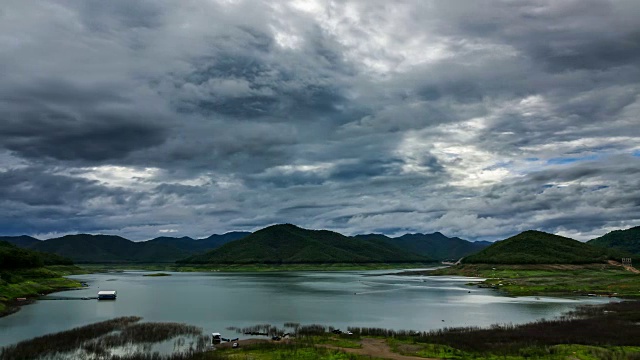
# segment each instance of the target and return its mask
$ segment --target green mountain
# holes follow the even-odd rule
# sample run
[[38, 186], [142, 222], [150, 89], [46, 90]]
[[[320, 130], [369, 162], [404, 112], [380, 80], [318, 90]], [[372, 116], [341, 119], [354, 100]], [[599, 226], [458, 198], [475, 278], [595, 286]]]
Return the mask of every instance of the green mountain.
[[361, 239], [375, 239], [380, 240], [415, 254], [426, 256], [437, 260], [456, 259], [475, 253], [487, 247], [491, 243], [483, 242], [472, 242], [455, 237], [450, 238], [439, 232], [429, 234], [423, 234], [419, 233], [413, 234], [406, 234], [399, 237], [393, 238], [380, 234], [355, 235], [355, 237]]
[[473, 255], [464, 258], [463, 263], [511, 264], [578, 264], [603, 262], [612, 257], [611, 253], [606, 250], [583, 243], [569, 238], [538, 231], [529, 230], [504, 240], [498, 242]]
[[247, 237], [224, 245], [217, 249], [178, 261], [180, 263], [213, 263], [217, 264], [282, 263], [298, 264], [311, 263], [381, 263], [404, 262], [422, 262], [430, 260], [423, 256], [412, 254], [378, 239], [366, 240], [348, 237], [335, 232], [324, 230], [308, 230], [289, 224], [282, 224], [270, 226], [255, 232]]
[[71, 265], [74, 263], [69, 259], [65, 258], [55, 254], [46, 253], [20, 248], [5, 241], [0, 241], [0, 270], [6, 270], [24, 268], [30, 268], [41, 267], [45, 265]]
[[43, 241], [31, 247], [33, 249], [55, 253], [70, 258], [76, 262], [81, 263], [135, 262], [169, 262], [175, 259], [176, 256], [185, 256], [186, 252], [160, 244], [156, 246], [146, 246], [140, 243], [136, 243], [118, 236], [103, 235], [76, 234], [78, 235], [68, 235], [58, 238], [51, 239]]
[[221, 235], [213, 235], [204, 239], [195, 240], [188, 237], [179, 238], [163, 237], [141, 242], [134, 242], [119, 236], [79, 234], [50, 239], [42, 241], [28, 236], [4, 237], [0, 238], [21, 248], [57, 254], [69, 258], [78, 263], [115, 263], [136, 262], [141, 263], [174, 262], [179, 259], [216, 248], [226, 243], [244, 237], [251, 233], [241, 232], [233, 232]]
[[203, 239], [193, 239], [189, 237], [176, 238], [172, 237], [160, 237], [143, 242], [148, 245], [155, 244], [155, 245], [160, 244], [173, 247], [194, 254], [208, 251], [219, 247], [229, 242], [243, 238], [251, 234], [250, 232], [230, 232], [221, 235], [215, 234]]
[[590, 245], [606, 248], [615, 249], [631, 253], [636, 255], [640, 255], [640, 225], [626, 230], [616, 230], [608, 233], [600, 237], [591, 240], [587, 242]]
[[21, 236], [0, 236], [0, 241], [4, 241], [12, 244], [19, 247], [24, 248], [29, 248], [40, 242], [41, 241], [37, 239], [29, 236], [23, 235]]

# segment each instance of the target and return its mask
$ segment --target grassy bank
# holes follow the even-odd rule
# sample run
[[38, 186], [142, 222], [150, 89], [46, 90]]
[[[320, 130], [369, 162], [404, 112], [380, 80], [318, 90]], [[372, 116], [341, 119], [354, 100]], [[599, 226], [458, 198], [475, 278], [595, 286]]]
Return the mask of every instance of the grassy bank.
[[[640, 302], [630, 301], [597, 306], [583, 306], [557, 320], [544, 320], [522, 325], [495, 325], [488, 328], [451, 328], [415, 334], [408, 336], [404, 334], [388, 334], [388, 341], [397, 352], [408, 355], [454, 359], [481, 358], [486, 359], [515, 359], [532, 358], [555, 359], [640, 359], [640, 328], [637, 324], [640, 319]], [[363, 333], [353, 329], [354, 333]]]
[[568, 295], [585, 295], [589, 294], [606, 295], [613, 295], [626, 298], [640, 298], [640, 275], [626, 270], [619, 266], [604, 264], [572, 265], [502, 265], [466, 264], [430, 271], [404, 272], [403, 275], [426, 275], [430, 276], [447, 275], [454, 275], [487, 278], [479, 285], [498, 289], [514, 296], [547, 295], [551, 296]]
[[[238, 349], [232, 349], [229, 343], [220, 344], [215, 351], [207, 346], [209, 339], [200, 329], [187, 325], [171, 323], [139, 323], [140, 318], [132, 317], [115, 319], [25, 341], [0, 350], [0, 360], [49, 356], [59, 358], [95, 358], [117, 360], [152, 359], [156, 360], [231, 359], [275, 360], [293, 359], [314, 360], [408, 359], [423, 358], [458, 359], [507, 359], [511, 360], [532, 359], [640, 359], [640, 301], [626, 301], [596, 306], [584, 306], [555, 320], [543, 320], [521, 325], [496, 325], [486, 328], [448, 328], [425, 332], [371, 328], [347, 328], [354, 333], [350, 335], [330, 333], [332, 328], [318, 325], [300, 326], [296, 324], [284, 325], [295, 330], [293, 338], [279, 341], [261, 340], [242, 340]], [[183, 337], [191, 339], [179, 354], [153, 354], [151, 344]], [[251, 327], [263, 331], [276, 328], [269, 324]], [[124, 351], [123, 346], [131, 351]]]
[[438, 263], [396, 263], [392, 264], [380, 263], [369, 263], [347, 264], [340, 263], [332, 264], [285, 264], [281, 265], [271, 264], [252, 264], [230, 265], [178, 265], [174, 263], [158, 264], [143, 264], [128, 263], [124, 264], [79, 264], [78, 266], [88, 272], [102, 272], [132, 270], [157, 271], [190, 272], [267, 272], [290, 271], [338, 271], [361, 270], [384, 270], [429, 267], [440, 264]]
[[[29, 303], [30, 299], [39, 295], [53, 292], [81, 287], [80, 283], [74, 280], [69, 279], [62, 277], [68, 275], [87, 272], [75, 266], [50, 266], [48, 267], [10, 270], [0, 271], [0, 316], [4, 316], [16, 311], [20, 305]], [[27, 298], [27, 301], [17, 301], [18, 298]]]

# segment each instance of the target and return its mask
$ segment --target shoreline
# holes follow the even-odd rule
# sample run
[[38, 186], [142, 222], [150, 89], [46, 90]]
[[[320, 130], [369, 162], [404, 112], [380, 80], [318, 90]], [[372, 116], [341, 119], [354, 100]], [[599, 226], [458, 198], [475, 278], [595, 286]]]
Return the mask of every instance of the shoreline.
[[628, 270], [621, 266], [605, 263], [597, 264], [572, 265], [566, 264], [538, 264], [514, 265], [492, 264], [465, 264], [430, 270], [406, 271], [393, 274], [399, 276], [460, 276], [478, 278], [478, 282], [471, 282], [466, 285], [482, 288], [490, 288], [514, 297], [527, 296], [548, 296], [552, 297], [583, 296], [589, 296], [614, 297], [622, 299], [640, 299], [640, 274]]
[[271, 272], [316, 271], [352, 271], [375, 270], [404, 270], [412, 268], [429, 267], [441, 266], [440, 263], [348, 263], [314, 264], [305, 263], [295, 264], [229, 264], [179, 265], [172, 263], [165, 264], [159, 263], [107, 263], [97, 264], [77, 264], [78, 267], [93, 273], [99, 273], [132, 270], [162, 272], [160, 271], [183, 272]]
[[[584, 305], [551, 320], [542, 319], [518, 325], [506, 324], [496, 324], [492, 326], [447, 328], [428, 331], [394, 330], [379, 328], [348, 327], [346, 332], [337, 331], [330, 326], [290, 324], [281, 329], [271, 324], [260, 325], [270, 329], [269, 335], [278, 335], [293, 326], [292, 338], [272, 339], [251, 338], [217, 344], [214, 348], [210, 346], [210, 337], [199, 328], [186, 324], [179, 323], [141, 322], [141, 317], [122, 317], [33, 338], [0, 348], [8, 358], [34, 358], [53, 353], [73, 354], [76, 349], [83, 349], [88, 356], [94, 351], [110, 358], [112, 349], [126, 343], [157, 342], [175, 339], [180, 336], [192, 336], [195, 341], [188, 347], [195, 351], [176, 358], [171, 353], [159, 355], [158, 359], [179, 359], [184, 360], [207, 359], [212, 350], [216, 352], [215, 359], [230, 359], [245, 358], [268, 359], [296, 358], [300, 353], [314, 359], [344, 359], [338, 353], [355, 355], [349, 359], [363, 359], [374, 358], [395, 360], [484, 358], [496, 359], [505, 358], [516, 360], [534, 358], [565, 359], [626, 358], [630, 355], [637, 355], [640, 350], [640, 327], [636, 326], [640, 318], [640, 301], [624, 301], [598, 305]], [[113, 335], [115, 329], [128, 335]], [[133, 352], [130, 359], [140, 359]], [[238, 342], [239, 348], [233, 348], [233, 342]], [[86, 347], [89, 342], [99, 346]], [[130, 357], [117, 357], [124, 360]]]
[[0, 289], [4, 288], [6, 300], [0, 301], [2, 308], [0, 311], [0, 318], [19, 312], [22, 306], [34, 304], [38, 297], [57, 292], [77, 290], [83, 287], [81, 282], [69, 278], [66, 276], [77, 274], [82, 274], [87, 273], [79, 268], [72, 266], [48, 266], [48, 267], [25, 269], [3, 272], [10, 275], [9, 279], [16, 276], [21, 281], [2, 280], [5, 282], [0, 285]]
[[5, 310], [0, 312], [0, 318], [11, 315], [18, 312], [24, 306], [35, 304], [38, 299], [37, 298], [42, 296], [47, 295], [58, 292], [73, 291], [82, 288], [81, 285], [80, 287], [68, 288], [63, 287], [49, 290], [45, 290], [36, 296], [25, 296], [23, 301], [19, 301], [16, 299], [4, 302], [5, 307], [6, 306]]

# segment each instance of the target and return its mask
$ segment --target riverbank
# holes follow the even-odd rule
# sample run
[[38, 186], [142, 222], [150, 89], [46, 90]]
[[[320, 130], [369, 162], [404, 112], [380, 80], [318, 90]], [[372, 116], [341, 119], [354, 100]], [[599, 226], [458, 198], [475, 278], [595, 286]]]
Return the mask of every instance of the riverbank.
[[347, 264], [343, 263], [327, 264], [248, 264], [224, 265], [178, 265], [174, 263], [151, 263], [147, 264], [138, 263], [110, 264], [79, 264], [77, 265], [86, 271], [94, 273], [131, 270], [154, 271], [189, 272], [275, 272], [298, 271], [344, 271], [375, 270], [412, 269], [439, 266], [441, 263], [360, 263]]
[[6, 316], [19, 310], [20, 306], [31, 304], [38, 296], [55, 292], [74, 289], [82, 287], [80, 282], [66, 278], [64, 276], [76, 274], [83, 274], [88, 272], [75, 266], [47, 266], [49, 267], [33, 268], [27, 269], [7, 270], [0, 272], [0, 317]]
[[477, 277], [487, 279], [476, 283], [469, 284], [475, 286], [492, 288], [513, 296], [578, 296], [582, 295], [613, 296], [623, 298], [640, 298], [640, 274], [628, 270], [621, 266], [609, 264], [565, 265], [502, 265], [480, 264], [463, 264], [440, 269], [423, 271], [411, 271], [403, 272], [396, 275], [449, 276], [453, 275], [458, 276]]
[[[482, 358], [487, 359], [640, 359], [640, 301], [625, 301], [593, 306], [583, 306], [554, 320], [543, 320], [521, 325], [496, 325], [480, 328], [447, 328], [424, 332], [351, 327], [340, 333], [331, 328], [318, 325], [302, 326], [293, 323], [285, 324], [285, 328], [291, 328], [291, 337], [282, 340], [250, 339], [237, 341], [240, 347], [233, 348], [230, 343], [218, 344], [215, 348], [209, 347], [210, 338], [199, 329], [189, 325], [170, 323], [141, 323], [138, 317], [119, 318], [29, 340], [0, 349], [0, 360], [54, 356], [61, 359], [82, 357], [89, 359], [165, 359], [170, 360], [219, 359], [247, 359], [262, 360], [291, 359], [336, 360], [386, 359], [397, 360]], [[178, 353], [155, 354], [149, 351], [155, 343], [167, 341], [184, 352]], [[279, 334], [284, 330], [262, 324]]]

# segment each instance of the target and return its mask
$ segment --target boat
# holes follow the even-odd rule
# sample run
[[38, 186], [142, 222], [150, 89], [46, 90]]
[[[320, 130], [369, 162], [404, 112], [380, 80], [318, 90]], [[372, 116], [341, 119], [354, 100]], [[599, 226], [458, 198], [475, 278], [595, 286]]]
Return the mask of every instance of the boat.
[[117, 295], [117, 292], [114, 290], [106, 290], [102, 291], [99, 291], [98, 294], [98, 300], [115, 300]]
[[211, 341], [212, 345], [221, 343], [222, 339], [222, 338], [221, 334], [216, 332], [217, 333], [212, 333], [212, 339]]

